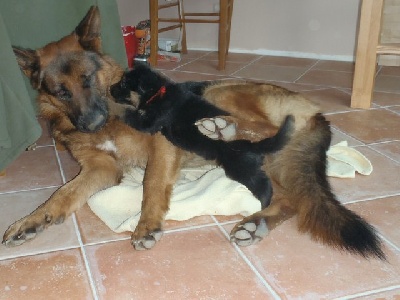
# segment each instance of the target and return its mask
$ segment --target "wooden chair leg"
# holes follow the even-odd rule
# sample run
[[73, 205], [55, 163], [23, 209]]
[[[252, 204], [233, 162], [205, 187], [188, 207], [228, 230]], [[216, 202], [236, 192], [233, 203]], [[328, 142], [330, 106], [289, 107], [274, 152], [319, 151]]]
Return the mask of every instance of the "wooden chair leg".
[[362, 0], [357, 49], [351, 101], [351, 108], [370, 108], [372, 100], [373, 91], [375, 80], [377, 57], [377, 53], [376, 53], [380, 35], [382, 9], [383, 5], [383, 0]]
[[186, 54], [188, 53], [187, 49], [186, 30], [186, 26], [184, 20], [182, 20], [184, 17], [184, 8], [183, 1], [178, 2], [180, 3], [178, 7], [179, 11], [179, 19], [182, 27], [181, 28], [182, 39], [181, 42], [181, 52], [182, 54]]
[[231, 24], [233, 9], [234, 0], [229, 0], [228, 7], [228, 21], [227, 36], [226, 53], [227, 55], [228, 53], [230, 44], [230, 40]]
[[219, 61], [218, 66], [218, 70], [224, 70], [226, 65], [227, 45], [227, 39], [228, 17], [228, 0], [220, 0], [220, 12], [219, 31], [218, 52], [218, 57]]
[[156, 66], [157, 64], [158, 42], [158, 0], [150, 0], [149, 4], [150, 16], [151, 23], [150, 26], [150, 65], [152, 66]]

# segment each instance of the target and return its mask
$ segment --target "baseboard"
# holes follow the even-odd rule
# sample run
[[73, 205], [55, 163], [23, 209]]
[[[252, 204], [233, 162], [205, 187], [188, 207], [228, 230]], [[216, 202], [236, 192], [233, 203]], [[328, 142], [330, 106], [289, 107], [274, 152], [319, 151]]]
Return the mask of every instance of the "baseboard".
[[[354, 62], [355, 60], [355, 56], [349, 55], [332, 55], [312, 53], [301, 52], [291, 51], [281, 51], [262, 49], [255, 50], [239, 49], [232, 48], [228, 50], [231, 53], [244, 53], [261, 55], [278, 56], [290, 57], [301, 58], [305, 58], [323, 60], [343, 61]], [[189, 50], [206, 51], [217, 51], [217, 49], [201, 48], [189, 48]]]

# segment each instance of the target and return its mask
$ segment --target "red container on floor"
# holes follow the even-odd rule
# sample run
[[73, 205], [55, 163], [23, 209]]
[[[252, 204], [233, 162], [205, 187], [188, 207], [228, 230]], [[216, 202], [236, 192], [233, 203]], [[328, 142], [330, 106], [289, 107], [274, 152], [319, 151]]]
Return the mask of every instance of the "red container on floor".
[[137, 39], [135, 36], [135, 27], [133, 26], [122, 26], [121, 28], [123, 35], [125, 46], [128, 63], [128, 67], [131, 68], [133, 67], [134, 59], [137, 53]]

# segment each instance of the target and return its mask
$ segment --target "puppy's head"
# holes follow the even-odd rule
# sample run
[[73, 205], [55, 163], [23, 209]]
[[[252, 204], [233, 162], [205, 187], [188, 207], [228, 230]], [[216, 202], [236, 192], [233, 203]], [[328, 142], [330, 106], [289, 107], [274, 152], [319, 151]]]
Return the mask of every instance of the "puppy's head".
[[117, 102], [126, 104], [130, 104], [136, 107], [140, 105], [136, 102], [137, 98], [136, 95], [139, 95], [141, 102], [145, 101], [156, 93], [162, 86], [166, 84], [166, 79], [160, 74], [145, 64], [141, 63], [135, 63], [134, 68], [125, 72], [122, 77], [120, 81], [115, 84], [111, 86], [110, 91], [111, 95], [115, 98]]

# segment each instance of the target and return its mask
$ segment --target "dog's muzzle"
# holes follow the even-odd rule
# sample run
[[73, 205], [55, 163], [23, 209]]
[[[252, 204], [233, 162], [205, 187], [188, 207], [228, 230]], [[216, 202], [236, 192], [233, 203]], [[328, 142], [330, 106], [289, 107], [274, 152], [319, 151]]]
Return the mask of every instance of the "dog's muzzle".
[[107, 121], [108, 117], [108, 108], [104, 99], [103, 101], [99, 101], [89, 109], [85, 113], [78, 117], [75, 124], [78, 130], [84, 132], [89, 133], [98, 131], [104, 126]]

